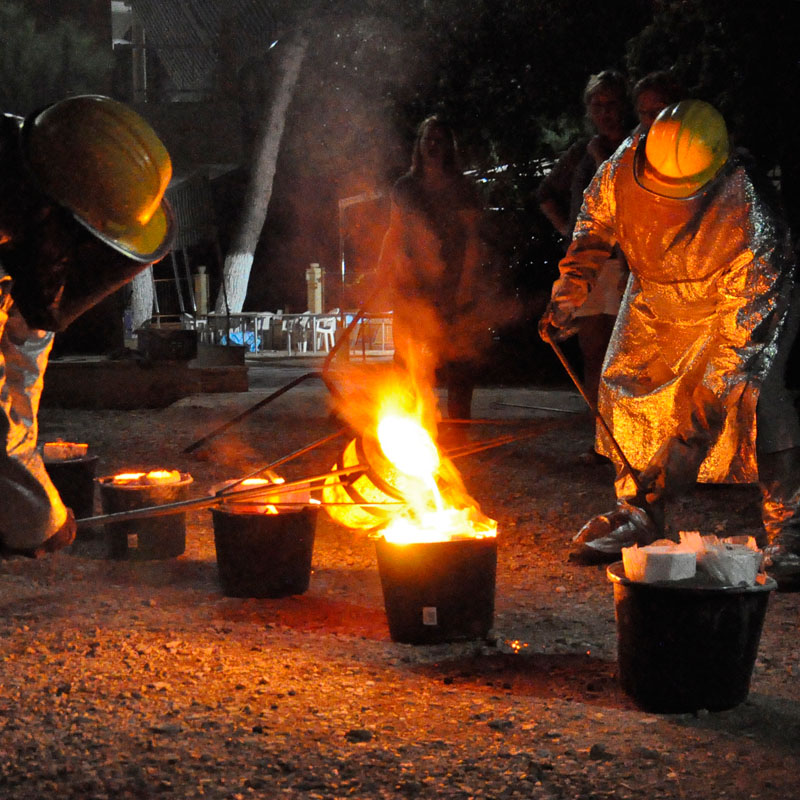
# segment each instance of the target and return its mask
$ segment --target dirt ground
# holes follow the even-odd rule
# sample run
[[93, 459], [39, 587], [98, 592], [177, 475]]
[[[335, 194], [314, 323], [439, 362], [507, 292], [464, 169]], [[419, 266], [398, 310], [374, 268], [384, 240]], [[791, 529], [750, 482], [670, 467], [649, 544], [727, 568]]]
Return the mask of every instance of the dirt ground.
[[[797, 645], [799, 595], [772, 593], [747, 701], [728, 711], [681, 714], [645, 714], [618, 688], [613, 591], [603, 568], [572, 565], [566, 559], [569, 538], [589, 517], [612, 506], [611, 468], [580, 463], [592, 435], [588, 416], [547, 409], [582, 409], [577, 393], [533, 388], [479, 389], [474, 413], [497, 421], [469, 428], [474, 442], [513, 432], [528, 438], [457, 461], [469, 490], [499, 525], [494, 627], [487, 639], [425, 646], [394, 643], [389, 634], [373, 541], [338, 526], [319, 513], [309, 591], [282, 599], [240, 599], [223, 596], [218, 578], [211, 514], [207, 509], [186, 514], [186, 552], [177, 558], [144, 562], [111, 560], [105, 553], [106, 538], [85, 533], [72, 549], [37, 561], [17, 558], [0, 562], [0, 798], [386, 798], [716, 798], [778, 800], [796, 797], [800, 752], [800, 650]], [[196, 396], [155, 411], [42, 410], [40, 440], [85, 441], [99, 458], [98, 476], [136, 467], [181, 469], [193, 475], [192, 497], [289, 453], [334, 430], [323, 387], [309, 381], [247, 418], [194, 455], [181, 450], [250, 406], [297, 373], [275, 368], [253, 372], [250, 393]], [[756, 532], [759, 522], [755, 487], [700, 487], [670, 512], [672, 527], [726, 535]], [[341, 442], [331, 442], [290, 463], [281, 472], [290, 480], [326, 471], [339, 456]]]

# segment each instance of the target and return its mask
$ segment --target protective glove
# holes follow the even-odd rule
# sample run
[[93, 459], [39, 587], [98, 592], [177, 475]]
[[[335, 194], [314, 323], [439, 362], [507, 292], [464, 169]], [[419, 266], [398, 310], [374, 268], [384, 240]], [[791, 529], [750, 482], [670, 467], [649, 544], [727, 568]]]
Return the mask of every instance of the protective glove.
[[538, 328], [540, 337], [546, 342], [553, 341], [558, 342], [569, 338], [577, 333], [578, 326], [574, 316], [576, 310], [571, 306], [562, 302], [560, 303], [551, 300], [539, 321]]
[[613, 510], [596, 516], [587, 522], [573, 539], [573, 546], [568, 557], [570, 561], [585, 564], [606, 563], [620, 559], [622, 549], [634, 545], [644, 546], [663, 536], [664, 525], [663, 510], [660, 504], [653, 505], [647, 504], [635, 505], [621, 498]]

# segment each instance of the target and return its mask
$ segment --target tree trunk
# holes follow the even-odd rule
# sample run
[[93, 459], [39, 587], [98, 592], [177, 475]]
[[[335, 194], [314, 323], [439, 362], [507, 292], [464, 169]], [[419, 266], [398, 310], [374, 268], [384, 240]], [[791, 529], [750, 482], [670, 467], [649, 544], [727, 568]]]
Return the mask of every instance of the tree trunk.
[[287, 47], [282, 66], [283, 71], [271, 105], [263, 117], [254, 150], [254, 162], [243, 206], [243, 210], [238, 229], [233, 236], [229, 251], [226, 255], [224, 267], [224, 290], [219, 292], [214, 309], [220, 314], [241, 312], [244, 304], [255, 251], [267, 213], [281, 140], [286, 120], [287, 111], [299, 76], [300, 69], [309, 41], [304, 37]]
[[134, 332], [152, 317], [154, 308], [154, 292], [152, 272], [152, 265], [137, 274], [131, 282], [132, 298], [131, 296], [132, 327]]

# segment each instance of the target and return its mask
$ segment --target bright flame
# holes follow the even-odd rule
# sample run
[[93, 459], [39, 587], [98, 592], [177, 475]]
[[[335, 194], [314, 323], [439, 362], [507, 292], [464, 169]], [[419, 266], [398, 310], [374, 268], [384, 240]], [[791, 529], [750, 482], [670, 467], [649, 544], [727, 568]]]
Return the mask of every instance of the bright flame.
[[451, 508], [440, 510], [423, 512], [418, 520], [403, 516], [393, 519], [382, 532], [383, 537], [389, 542], [396, 544], [407, 544], [429, 542], [451, 541], [475, 538], [491, 538], [497, 535], [497, 526], [495, 521], [485, 517], [481, 520], [473, 519], [474, 509], [464, 508], [458, 509]]
[[427, 481], [433, 477], [440, 464], [439, 452], [430, 434], [413, 418], [396, 413], [388, 413], [380, 419], [377, 428], [378, 440], [385, 455], [397, 468], [406, 474]]
[[359, 440], [351, 440], [333, 470], [364, 466], [364, 472], [352, 478], [327, 477], [323, 490], [323, 501], [330, 516], [341, 524], [354, 529], [369, 530], [393, 543], [399, 544], [493, 537], [497, 534], [497, 523], [483, 514], [468, 493], [452, 461], [440, 452], [433, 436], [422, 420], [435, 421], [435, 414], [425, 412], [424, 402], [408, 402], [413, 393], [405, 385], [399, 393], [393, 385], [375, 404], [375, 419]]

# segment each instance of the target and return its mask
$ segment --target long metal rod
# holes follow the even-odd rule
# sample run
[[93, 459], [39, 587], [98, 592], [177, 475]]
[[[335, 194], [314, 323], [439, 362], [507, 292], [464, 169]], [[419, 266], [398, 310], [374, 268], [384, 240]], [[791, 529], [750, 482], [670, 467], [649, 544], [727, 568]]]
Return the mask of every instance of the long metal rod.
[[509, 435], [504, 436], [471, 445], [467, 445], [449, 450], [444, 453], [448, 458], [453, 459], [475, 454], [490, 449], [492, 449], [535, 436], [540, 435], [541, 431], [537, 430], [513, 436]]
[[492, 407], [507, 407], [528, 409], [532, 410], [576, 414], [582, 414], [586, 412], [575, 409], [562, 408], [545, 406], [520, 404], [507, 403], [496, 401], [492, 403]]
[[313, 483], [335, 477], [342, 477], [365, 472], [367, 468], [361, 464], [333, 471], [288, 483], [251, 487], [234, 491], [223, 490], [212, 496], [193, 499], [94, 516], [76, 520], [78, 527], [88, 527], [101, 524], [114, 523], [138, 519], [151, 518], [189, 511], [210, 508], [230, 502], [254, 501], [264, 497], [264, 503], [272, 503], [276, 497], [307, 486]]
[[550, 337], [546, 337], [546, 341], [550, 344], [558, 358], [595, 418], [602, 426], [628, 474], [639, 492], [644, 492], [644, 488], [639, 480], [638, 475], [630, 463], [621, 447], [614, 436], [609, 426], [596, 405], [588, 396], [580, 380], [557, 343]]
[[346, 430], [342, 429], [334, 433], [321, 438], [312, 443], [301, 448], [288, 455], [278, 459], [265, 466], [260, 467], [225, 487], [225, 491], [231, 490], [245, 481], [258, 475], [278, 467], [344, 434]]
[[185, 448], [182, 452], [187, 454], [192, 452], [210, 440], [252, 414], [257, 410], [278, 398], [291, 389], [308, 379], [314, 377], [321, 377], [321, 373], [317, 371], [306, 373], [291, 381], [268, 396], [220, 426], [205, 436], [194, 442]]

